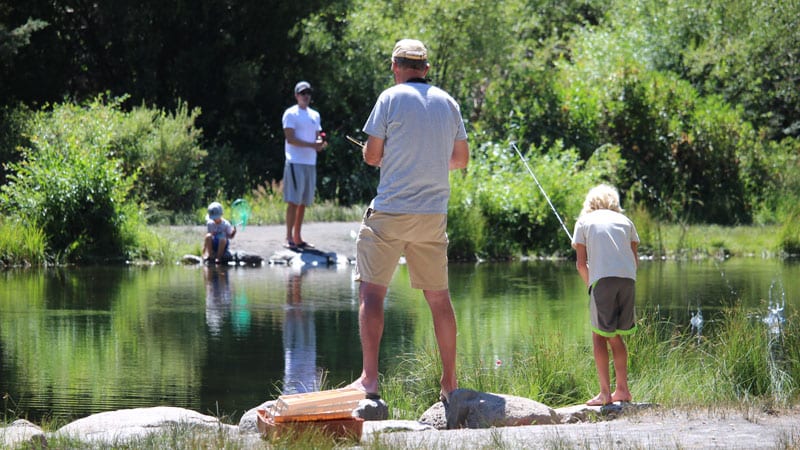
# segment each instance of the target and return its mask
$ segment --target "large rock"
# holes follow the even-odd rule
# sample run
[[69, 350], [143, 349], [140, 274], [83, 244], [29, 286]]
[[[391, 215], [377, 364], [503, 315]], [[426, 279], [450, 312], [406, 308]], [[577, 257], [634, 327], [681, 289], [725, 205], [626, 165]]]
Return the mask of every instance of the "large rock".
[[238, 427], [222, 424], [217, 418], [182, 408], [162, 406], [158, 407], [129, 409], [98, 413], [75, 421], [57, 430], [56, 436], [62, 436], [87, 442], [98, 443], [106, 445], [115, 445], [146, 437], [152, 434], [163, 432], [176, 426], [188, 426], [197, 428], [203, 431], [219, 431], [234, 432]]
[[353, 412], [353, 416], [361, 418], [367, 421], [383, 421], [388, 419], [388, 406], [383, 399], [365, 399], [360, 401], [359, 402], [358, 407]]
[[440, 402], [436, 403], [423, 414], [420, 419], [421, 423], [430, 425], [437, 429], [478, 428], [500, 427], [539, 424], [556, 424], [560, 422], [560, 418], [553, 409], [541, 403], [525, 398], [502, 394], [485, 393], [466, 389], [456, 389], [450, 396], [449, 404], [445, 406]]
[[262, 409], [269, 410], [276, 402], [276, 400], [269, 400], [256, 407], [252, 408], [244, 413], [239, 422], [239, 429], [240, 433], [259, 433], [257, 426], [257, 410]]
[[38, 448], [45, 448], [47, 447], [45, 434], [41, 428], [26, 420], [22, 419], [17, 419], [8, 426], [0, 428], [0, 447], [5, 448], [12, 448], [23, 445]]

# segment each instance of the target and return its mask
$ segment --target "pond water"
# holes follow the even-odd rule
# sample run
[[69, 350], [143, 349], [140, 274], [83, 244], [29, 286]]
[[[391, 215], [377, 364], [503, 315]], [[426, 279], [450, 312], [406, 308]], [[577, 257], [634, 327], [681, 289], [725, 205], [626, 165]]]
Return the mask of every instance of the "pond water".
[[[164, 405], [183, 407], [209, 414], [227, 415], [237, 420], [243, 412], [283, 393], [316, 390], [323, 375], [328, 386], [341, 386], [360, 374], [357, 285], [353, 280], [353, 265], [305, 268], [282, 266], [215, 268], [191, 267], [102, 267], [4, 271], [0, 275], [0, 386], [6, 415], [26, 417], [35, 421], [44, 416], [72, 419], [107, 410]], [[472, 364], [498, 360], [509, 361], [541, 333], [558, 333], [590, 346], [586, 291], [571, 261], [529, 261], [485, 264], [454, 264], [450, 266], [451, 290], [459, 327], [459, 360]], [[800, 306], [800, 264], [773, 259], [735, 258], [725, 261], [641, 261], [637, 285], [637, 311], [657, 311], [659, 316], [687, 326], [699, 310], [708, 319], [724, 306], [740, 303], [754, 314], [767, 316], [769, 303], [786, 302], [786, 317]], [[388, 368], [398, 356], [435, 343], [429, 311], [420, 291], [410, 289], [406, 268], [400, 265], [386, 299], [386, 322], [381, 354], [381, 370]]]

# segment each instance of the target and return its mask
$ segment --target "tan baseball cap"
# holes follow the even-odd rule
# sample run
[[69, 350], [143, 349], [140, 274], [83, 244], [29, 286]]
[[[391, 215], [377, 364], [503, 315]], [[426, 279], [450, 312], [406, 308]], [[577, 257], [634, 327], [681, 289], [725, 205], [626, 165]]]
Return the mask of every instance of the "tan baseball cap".
[[427, 49], [421, 41], [413, 39], [402, 39], [397, 42], [392, 53], [392, 58], [403, 58], [411, 60], [427, 61]]

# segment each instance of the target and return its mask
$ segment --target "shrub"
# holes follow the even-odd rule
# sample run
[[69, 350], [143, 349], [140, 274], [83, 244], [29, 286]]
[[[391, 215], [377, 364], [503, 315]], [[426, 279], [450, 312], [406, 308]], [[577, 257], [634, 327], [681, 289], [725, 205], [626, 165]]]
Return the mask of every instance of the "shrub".
[[[492, 259], [506, 258], [519, 253], [557, 254], [572, 253], [570, 243], [553, 208], [570, 234], [586, 193], [590, 187], [602, 181], [616, 183], [618, 170], [624, 163], [615, 147], [609, 146], [598, 149], [585, 164], [574, 149], [565, 149], [559, 141], [546, 148], [531, 147], [526, 156], [530, 172], [511, 146], [495, 143], [487, 144], [473, 151], [473, 159], [464, 176], [451, 176], [451, 195], [448, 225], [451, 242], [451, 255], [458, 257], [471, 257], [476, 253]], [[548, 202], [541, 190], [546, 193], [553, 207]]]
[[[206, 174], [201, 168], [208, 153], [199, 145], [203, 133], [194, 125], [200, 113], [199, 107], [190, 111], [186, 103], [180, 103], [175, 113], [152, 109], [142, 106], [134, 108], [128, 113], [120, 112], [117, 104], [111, 104], [109, 113], [115, 116], [114, 131], [110, 138], [110, 149], [114, 156], [121, 159], [126, 176], [137, 174], [138, 180], [132, 191], [135, 197], [153, 209], [157, 208], [178, 211], [188, 211], [205, 203], [206, 191]], [[222, 182], [216, 171], [212, 179], [217, 182]]]
[[22, 226], [42, 229], [46, 237], [48, 249], [72, 260], [83, 260], [92, 257], [119, 257], [131, 243], [131, 237], [123, 232], [126, 221], [135, 219], [135, 208], [129, 207], [127, 196], [136, 176], [123, 174], [121, 161], [111, 153], [115, 120], [113, 109], [98, 100], [88, 104], [85, 108], [66, 103], [34, 114], [27, 128], [30, 138], [30, 146], [22, 149], [22, 161], [10, 165], [9, 183], [2, 187], [3, 208], [11, 215], [20, 218]]

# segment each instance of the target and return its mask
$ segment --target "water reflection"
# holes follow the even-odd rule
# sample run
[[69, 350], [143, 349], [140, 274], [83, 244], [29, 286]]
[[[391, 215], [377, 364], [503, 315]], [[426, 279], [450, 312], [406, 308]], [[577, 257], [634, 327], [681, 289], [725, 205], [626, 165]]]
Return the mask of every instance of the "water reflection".
[[690, 323], [692, 332], [694, 334], [698, 337], [698, 341], [702, 335], [702, 331], [704, 323], [703, 314], [702, 316], [702, 311], [698, 306], [696, 313], [691, 313]]
[[[785, 320], [784, 314], [785, 304], [785, 292], [783, 289], [782, 285], [776, 286], [776, 282], [774, 280], [770, 287], [768, 305], [767, 315], [763, 318], [763, 322], [767, 325], [769, 330], [772, 335], [777, 335], [781, 334], [782, 327]], [[778, 294], [774, 292], [778, 289], [780, 289], [780, 293]], [[780, 295], [780, 299], [773, 298]]]
[[786, 369], [787, 364], [783, 333], [785, 301], [785, 292], [781, 283], [774, 280], [770, 286], [769, 293], [768, 310], [767, 314], [762, 320], [767, 326], [769, 331], [768, 352], [768, 365], [770, 376], [771, 390], [776, 401], [784, 404], [788, 399], [792, 380]]
[[210, 335], [217, 337], [221, 336], [225, 317], [231, 311], [232, 301], [232, 294], [228, 274], [230, 267], [216, 266], [204, 266], [203, 271], [206, 294], [206, 322]]
[[319, 387], [317, 366], [316, 331], [313, 310], [303, 303], [302, 292], [302, 284], [306, 269], [302, 267], [298, 269], [291, 268], [287, 276], [286, 299], [285, 311], [283, 324], [284, 370], [283, 386], [282, 393], [289, 394], [318, 391]]
[[251, 317], [247, 295], [243, 289], [236, 289], [232, 285], [231, 277], [237, 268], [229, 266], [204, 266], [203, 275], [205, 287], [205, 309], [206, 323], [209, 331], [209, 335], [215, 338], [221, 338], [226, 321], [230, 321], [234, 336], [244, 336], [249, 333]]

